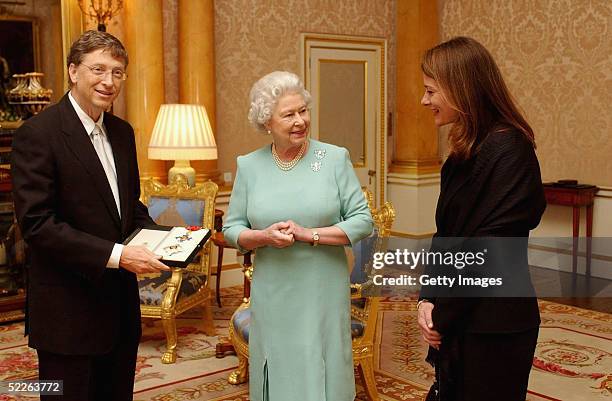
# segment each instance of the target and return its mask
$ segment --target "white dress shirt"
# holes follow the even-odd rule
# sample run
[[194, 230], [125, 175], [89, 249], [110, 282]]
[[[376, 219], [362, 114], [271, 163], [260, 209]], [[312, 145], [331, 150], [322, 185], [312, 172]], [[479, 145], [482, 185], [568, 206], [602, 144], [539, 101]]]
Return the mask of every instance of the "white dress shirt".
[[[103, 124], [104, 112], [102, 112], [98, 121], [95, 121], [88, 115], [82, 109], [69, 91], [68, 97], [71, 103], [90, 138], [100, 161], [105, 172], [111, 188], [119, 216], [121, 217], [121, 212], [116, 169], [112, 149]], [[114, 246], [106, 267], [111, 268], [118, 268], [121, 255], [124, 245], [116, 243]], [[102, 147], [98, 146], [94, 143], [94, 131], [97, 125], [100, 131], [99, 137]]]

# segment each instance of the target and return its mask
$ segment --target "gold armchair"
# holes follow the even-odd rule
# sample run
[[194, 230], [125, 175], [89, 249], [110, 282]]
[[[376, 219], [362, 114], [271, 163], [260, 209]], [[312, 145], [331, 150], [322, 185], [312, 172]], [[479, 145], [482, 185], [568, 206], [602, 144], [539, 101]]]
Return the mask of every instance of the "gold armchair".
[[[142, 275], [138, 277], [141, 306], [141, 317], [146, 318], [161, 318], [167, 341], [167, 347], [162, 357], [162, 363], [172, 363], [176, 361], [177, 334], [175, 318], [185, 311], [199, 305], [204, 305], [204, 332], [212, 337], [215, 333], [210, 305], [211, 295], [208, 284], [211, 250], [211, 244], [209, 240], [201, 250], [199, 258], [185, 269], [174, 268], [169, 272]], [[142, 201], [148, 207], [149, 213], [157, 224], [172, 226], [200, 226], [213, 230], [215, 202], [218, 186], [214, 183], [209, 181], [190, 188], [185, 176], [178, 174], [167, 187], [152, 178], [142, 183]]]
[[[351, 324], [353, 360], [363, 379], [366, 392], [371, 401], [379, 401], [374, 375], [374, 340], [378, 310], [378, 298], [366, 295], [368, 286], [371, 285], [372, 260], [371, 254], [375, 252], [384, 251], [391, 227], [395, 218], [395, 211], [392, 205], [387, 201], [380, 209], [375, 209], [373, 205], [373, 196], [371, 192], [364, 191], [374, 221], [375, 229], [371, 236], [362, 240], [352, 248], [356, 259], [351, 275]], [[245, 383], [248, 379], [248, 359], [249, 355], [248, 342], [251, 313], [249, 305], [250, 300], [246, 297], [243, 304], [236, 310], [231, 319], [229, 327], [229, 336], [239, 359], [239, 367], [232, 372], [228, 378], [229, 383], [234, 384]], [[253, 266], [245, 269], [245, 276], [250, 280], [253, 272]]]
[[368, 191], [364, 191], [372, 216], [375, 228], [373, 234], [359, 242], [353, 249], [355, 259], [351, 276], [351, 321], [353, 361], [363, 379], [365, 392], [371, 401], [379, 401], [374, 374], [374, 341], [378, 311], [379, 298], [367, 295], [369, 287], [373, 286], [372, 277], [372, 253], [385, 251], [391, 228], [395, 218], [395, 210], [389, 201], [380, 208], [376, 210], [373, 205], [373, 194]]

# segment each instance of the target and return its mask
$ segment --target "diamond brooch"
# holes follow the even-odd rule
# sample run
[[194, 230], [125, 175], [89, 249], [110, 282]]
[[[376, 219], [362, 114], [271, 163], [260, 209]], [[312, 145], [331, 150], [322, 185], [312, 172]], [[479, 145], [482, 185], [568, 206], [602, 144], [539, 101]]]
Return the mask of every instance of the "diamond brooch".
[[314, 151], [314, 155], [317, 160], [318, 158], [318, 161], [311, 163], [311, 169], [315, 172], [317, 172], [321, 170], [322, 164], [320, 160], [324, 158], [326, 154], [326, 150], [324, 149], [317, 149], [315, 150]]

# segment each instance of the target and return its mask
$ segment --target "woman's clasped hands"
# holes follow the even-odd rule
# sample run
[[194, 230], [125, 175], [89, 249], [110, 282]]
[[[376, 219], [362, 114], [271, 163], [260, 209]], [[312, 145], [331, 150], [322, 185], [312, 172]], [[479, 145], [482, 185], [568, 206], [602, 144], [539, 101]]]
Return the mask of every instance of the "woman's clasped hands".
[[267, 241], [266, 241], [268, 245], [278, 248], [284, 248], [292, 245], [296, 240], [307, 242], [311, 239], [310, 232], [311, 231], [290, 220], [275, 223], [263, 230], [265, 234]]
[[280, 248], [284, 248], [292, 245], [295, 241], [293, 233], [286, 233], [290, 225], [286, 222], [278, 222], [269, 226], [263, 230], [266, 240], [266, 244], [273, 247]]

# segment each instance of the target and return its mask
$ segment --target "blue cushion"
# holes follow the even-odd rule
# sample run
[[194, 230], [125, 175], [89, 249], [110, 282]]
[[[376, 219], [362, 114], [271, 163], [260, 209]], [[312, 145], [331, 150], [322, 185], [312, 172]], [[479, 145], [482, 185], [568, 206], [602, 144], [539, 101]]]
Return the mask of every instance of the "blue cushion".
[[157, 224], [169, 226], [202, 226], [203, 218], [205, 207], [205, 201], [200, 199], [183, 199], [172, 197], [150, 196], [148, 200], [148, 210], [151, 217]]
[[368, 281], [368, 275], [371, 269], [370, 265], [373, 257], [374, 247], [378, 238], [378, 230], [374, 229], [371, 235], [363, 239], [353, 246], [354, 264], [351, 274], [350, 280], [352, 284], [360, 284]]
[[231, 323], [234, 329], [234, 332], [238, 334], [245, 343], [248, 344], [249, 338], [249, 332], [251, 317], [251, 312], [250, 308], [246, 308], [238, 311], [232, 317]]
[[[164, 271], [159, 276], [151, 277], [139, 278], [138, 283], [139, 287], [140, 299], [141, 304], [152, 306], [161, 306], [161, 302], [167, 289], [167, 281], [171, 277], [171, 272]], [[183, 276], [177, 299], [178, 303], [182, 298], [190, 296], [196, 293], [204, 284], [206, 280], [206, 275], [196, 272], [185, 270]]]

